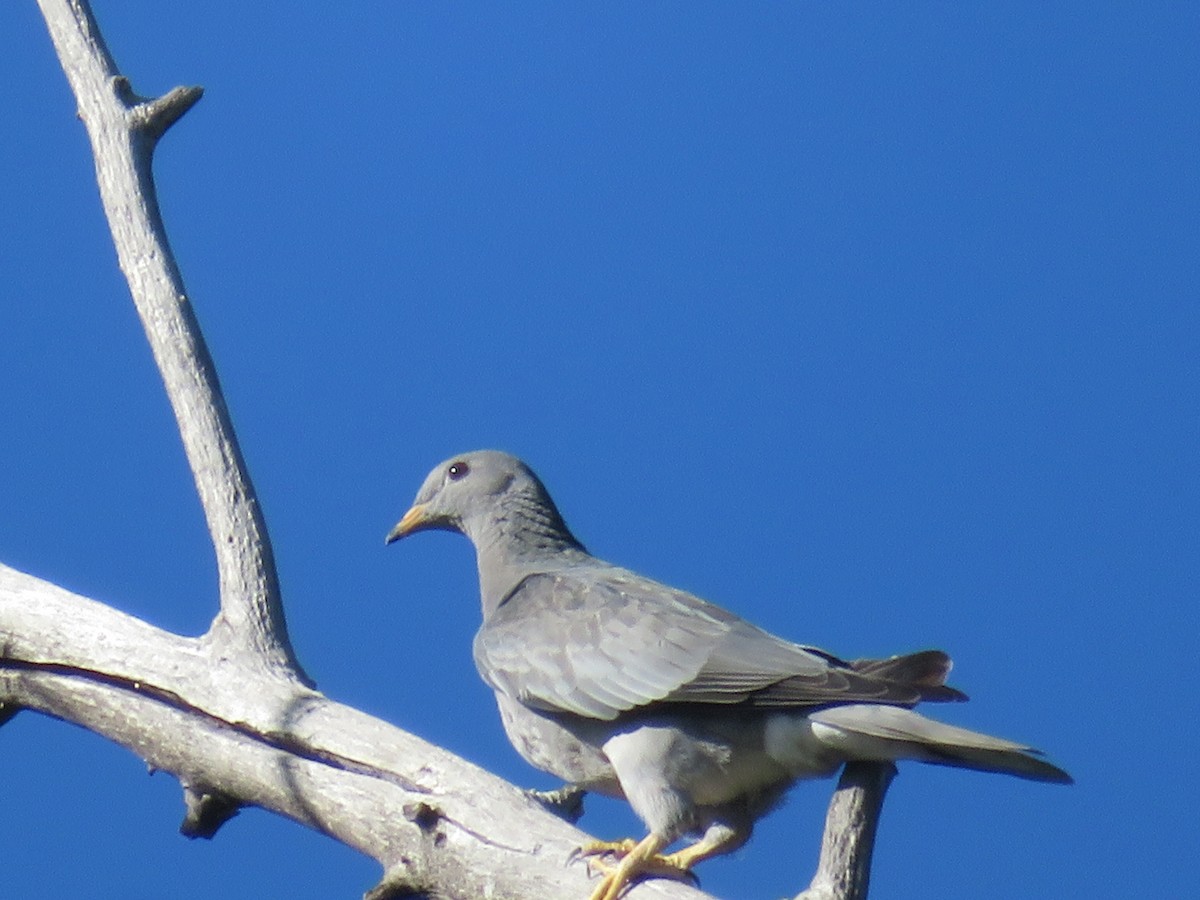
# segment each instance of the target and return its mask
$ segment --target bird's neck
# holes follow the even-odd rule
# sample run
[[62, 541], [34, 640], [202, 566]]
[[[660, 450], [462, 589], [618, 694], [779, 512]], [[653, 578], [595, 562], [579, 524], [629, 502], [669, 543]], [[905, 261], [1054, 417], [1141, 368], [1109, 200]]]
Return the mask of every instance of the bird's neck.
[[538, 498], [516, 496], [483, 527], [469, 530], [476, 532], [469, 535], [476, 547], [483, 610], [485, 619], [522, 579], [533, 573], [545, 571], [558, 565], [590, 559], [583, 545], [572, 535], [555, 507]]

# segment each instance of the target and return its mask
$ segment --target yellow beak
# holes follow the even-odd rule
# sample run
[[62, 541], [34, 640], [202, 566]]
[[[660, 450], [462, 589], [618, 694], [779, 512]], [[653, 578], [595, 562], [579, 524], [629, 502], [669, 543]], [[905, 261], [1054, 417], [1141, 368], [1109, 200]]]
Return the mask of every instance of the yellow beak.
[[410, 508], [386, 536], [385, 543], [390, 544], [410, 534], [428, 521], [427, 504], [418, 504]]

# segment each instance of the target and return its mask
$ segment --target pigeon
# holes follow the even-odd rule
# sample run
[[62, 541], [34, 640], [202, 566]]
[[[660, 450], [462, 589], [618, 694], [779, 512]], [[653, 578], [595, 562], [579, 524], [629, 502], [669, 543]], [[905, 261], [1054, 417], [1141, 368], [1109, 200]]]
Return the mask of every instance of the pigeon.
[[[579, 788], [627, 800], [649, 831], [643, 839], [593, 843], [579, 849], [603, 873], [591, 900], [616, 900], [632, 882], [651, 875], [690, 879], [693, 865], [743, 846], [757, 820], [778, 805], [794, 781], [833, 775], [845, 762], [909, 760], [1006, 774], [1042, 782], [1071, 783], [1071, 777], [1028, 746], [938, 722], [912, 711], [919, 702], [965, 701], [965, 695], [945, 684], [951, 658], [935, 649], [880, 659], [845, 660], [821, 649], [784, 640], [709, 602], [595, 557], [572, 534], [543, 484], [526, 463], [504, 452], [484, 450], [454, 456], [431, 470], [408, 510], [387, 536], [388, 543], [429, 528], [457, 532], [470, 539], [476, 550], [483, 620], [473, 644], [474, 661], [483, 680], [494, 690], [506, 736], [527, 762]], [[693, 842], [670, 854], [669, 846], [690, 835]]]

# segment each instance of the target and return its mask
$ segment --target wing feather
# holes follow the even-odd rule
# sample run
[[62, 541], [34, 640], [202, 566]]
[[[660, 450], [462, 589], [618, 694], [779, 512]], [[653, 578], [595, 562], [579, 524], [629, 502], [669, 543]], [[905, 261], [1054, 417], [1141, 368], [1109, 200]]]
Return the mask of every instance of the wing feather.
[[[924, 672], [930, 666], [907, 666], [895, 660], [846, 662], [817, 649], [785, 641], [708, 602], [619, 568], [600, 565], [527, 576], [486, 621], [475, 638], [474, 655], [481, 676], [494, 688], [534, 708], [606, 720], [657, 703], [744, 704], [765, 707], [805, 707], [858, 702], [911, 705], [926, 697], [939, 700], [937, 679]], [[918, 671], [925, 677], [913, 680], [889, 677]]]

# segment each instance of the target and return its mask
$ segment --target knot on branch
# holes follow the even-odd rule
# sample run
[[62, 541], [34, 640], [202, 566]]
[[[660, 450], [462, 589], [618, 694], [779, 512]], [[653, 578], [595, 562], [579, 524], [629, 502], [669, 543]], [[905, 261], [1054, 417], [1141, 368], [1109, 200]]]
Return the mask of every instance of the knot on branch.
[[214, 791], [206, 791], [184, 785], [184, 797], [187, 810], [179, 830], [185, 837], [211, 839], [223, 824], [237, 814], [241, 805], [238, 801], [228, 795]]
[[365, 894], [363, 900], [397, 900], [401, 898], [434, 897], [434, 885], [426, 878], [415, 872], [411, 861], [402, 857], [396, 864], [388, 867], [379, 883]]
[[0, 726], [2, 726], [12, 719], [17, 713], [21, 711], [22, 707], [11, 702], [0, 702]]
[[[133, 123], [137, 130], [155, 142], [177, 121], [197, 103], [203, 95], [203, 88], [199, 86], [180, 86], [157, 98], [150, 100], [138, 99], [132, 110]], [[130, 89], [129, 96], [134, 96]]]
[[433, 832], [443, 817], [442, 811], [422, 800], [414, 803], [406, 804], [402, 810], [405, 817], [426, 833]]
[[199, 101], [205, 92], [201, 86], [178, 86], [158, 98], [144, 98], [134, 91], [128, 78], [123, 75], [115, 75], [108, 81], [117, 101], [128, 113], [132, 127], [138, 133], [155, 141]]

